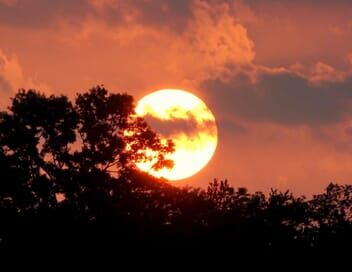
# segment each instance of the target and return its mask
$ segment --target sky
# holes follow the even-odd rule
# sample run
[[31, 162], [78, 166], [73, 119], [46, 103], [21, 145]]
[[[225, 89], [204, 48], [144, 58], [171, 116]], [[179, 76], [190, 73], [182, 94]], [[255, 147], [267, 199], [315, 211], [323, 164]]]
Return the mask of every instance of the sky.
[[64, 94], [73, 98], [77, 92], [83, 92], [94, 86], [102, 84], [113, 92], [126, 92], [134, 95], [137, 100], [152, 91], [164, 88], [178, 88], [188, 90], [203, 99], [216, 117], [219, 135], [218, 147], [214, 157], [205, 169], [182, 183], [194, 186], [206, 186], [213, 178], [228, 179], [233, 186], [265, 191], [271, 188], [290, 189], [295, 193], [308, 195], [321, 192], [329, 182], [351, 183], [352, 173], [352, 2], [345, 0], [307, 0], [303, 1], [279, 0], [99, 0], [0, 0], [0, 107], [5, 108], [10, 98], [20, 88], [35, 88], [45, 93]]

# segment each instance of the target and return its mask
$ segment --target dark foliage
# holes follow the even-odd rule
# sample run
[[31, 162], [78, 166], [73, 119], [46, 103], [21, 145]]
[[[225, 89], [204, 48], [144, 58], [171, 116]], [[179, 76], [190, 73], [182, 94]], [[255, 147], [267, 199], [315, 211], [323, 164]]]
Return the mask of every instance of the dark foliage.
[[[172, 167], [172, 162], [165, 159], [166, 154], [173, 151], [174, 147], [170, 140], [165, 146], [144, 120], [135, 116], [132, 96], [125, 94], [109, 94], [104, 87], [96, 87], [86, 93], [78, 95], [74, 104], [64, 96], [46, 96], [32, 90], [27, 91], [21, 90], [14, 98], [8, 111], [0, 113], [0, 248], [7, 250], [42, 248], [47, 250], [63, 247], [72, 249], [121, 247], [136, 248], [172, 248], [223, 249], [247, 255], [288, 257], [292, 251], [303, 258], [313, 258], [346, 252], [352, 241], [352, 185], [329, 184], [325, 192], [308, 200], [303, 197], [294, 197], [291, 193], [272, 190], [268, 196], [260, 192], [250, 193], [244, 188], [235, 189], [226, 181], [214, 180], [205, 190], [189, 187], [180, 188], [140, 172], [134, 168], [134, 161], [153, 160], [155, 168]], [[152, 156], [144, 151], [148, 148], [155, 151]]]

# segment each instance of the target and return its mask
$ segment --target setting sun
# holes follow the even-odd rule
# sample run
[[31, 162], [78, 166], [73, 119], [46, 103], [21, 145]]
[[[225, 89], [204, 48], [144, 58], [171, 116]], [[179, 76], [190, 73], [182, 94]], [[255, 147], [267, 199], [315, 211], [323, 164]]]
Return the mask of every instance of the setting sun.
[[160, 133], [163, 139], [171, 138], [175, 144], [175, 152], [167, 157], [174, 161], [174, 167], [171, 169], [164, 168], [157, 171], [151, 169], [152, 162], [148, 162], [138, 163], [137, 165], [141, 170], [146, 171], [157, 177], [163, 177], [172, 180], [178, 180], [187, 178], [199, 172], [211, 159], [216, 149], [217, 143], [217, 129], [214, 116], [204, 102], [193, 94], [182, 90], [174, 89], [163, 89], [147, 95], [137, 102], [136, 113], [144, 118], [157, 120], [163, 126], [167, 126], [168, 123], [178, 123], [179, 130], [160, 132], [156, 126], [156, 131]]

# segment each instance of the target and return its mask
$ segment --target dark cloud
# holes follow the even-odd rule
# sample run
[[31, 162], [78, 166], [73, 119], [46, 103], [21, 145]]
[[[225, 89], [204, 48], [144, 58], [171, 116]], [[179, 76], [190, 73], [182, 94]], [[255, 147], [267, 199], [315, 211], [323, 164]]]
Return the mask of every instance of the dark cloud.
[[220, 129], [219, 133], [226, 132], [226, 133], [229, 132], [233, 135], [236, 134], [241, 134], [247, 132], [247, 128], [235, 121], [227, 120], [226, 119], [222, 120], [220, 116], [219, 120], [217, 120], [217, 124], [220, 128]]
[[172, 135], [177, 134], [181, 132], [190, 135], [197, 131], [197, 125], [194, 119], [192, 120], [172, 119], [174, 120], [160, 120], [149, 115], [145, 117], [145, 118], [150, 126], [157, 132], [165, 136], [165, 137], [169, 137]]
[[195, 116], [190, 111], [187, 119], [180, 119], [162, 120], [154, 117], [150, 115], [147, 115], [144, 117], [150, 126], [157, 132], [165, 136], [165, 137], [169, 137], [176, 134], [183, 133], [189, 136], [193, 135], [200, 131], [198, 130], [207, 131], [212, 134], [215, 127], [213, 121], [206, 121], [201, 124], [197, 122]]
[[318, 0], [320, 1], [314, 0], [297, 0], [293, 2], [292, 0], [245, 0], [245, 3], [251, 5], [255, 5], [260, 4], [264, 5], [277, 4], [284, 5], [288, 3], [291, 4], [291, 3], [300, 4], [318, 4], [319, 2], [319, 5], [332, 5], [347, 4], [351, 4], [351, 1], [349, 0], [333, 0], [335, 1], [327, 0]]
[[119, 24], [123, 23], [123, 17], [133, 13], [137, 14], [136, 19], [138, 23], [155, 25], [161, 27], [168, 26], [177, 30], [183, 30], [192, 16], [192, 1], [184, 0], [173, 1], [171, 0], [165, 0], [143, 1], [135, 0], [123, 2], [108, 3], [98, 7], [94, 5], [88, 0], [62, 0], [58, 1], [46, 0], [20, 0], [11, 4], [7, 4], [0, 2], [0, 24], [5, 25], [27, 27], [52, 27], [52, 23], [56, 22], [59, 19], [67, 19], [71, 22], [81, 23], [87, 17], [94, 17], [105, 21], [112, 24]]
[[141, 11], [141, 21], [149, 24], [157, 26], [162, 27], [166, 25], [175, 30], [184, 30], [189, 20], [193, 17], [192, 12], [192, 1], [188, 0], [165, 0], [143, 1], [137, 1], [131, 1], [136, 9]]
[[85, 0], [62, 0], [58, 1], [44, 0], [20, 0], [11, 4], [5, 4], [0, 2], [0, 24], [3, 25], [19, 26], [24, 27], [51, 27], [51, 25], [56, 19], [68, 17], [77, 20], [81, 20], [84, 16], [93, 11], [91, 5]]
[[337, 122], [343, 119], [347, 113], [351, 113], [352, 91], [352, 79], [348, 79], [342, 83], [332, 83], [321, 86], [313, 86], [305, 79], [295, 75], [289, 74], [267, 74], [261, 76], [259, 80], [255, 85], [236, 78], [226, 83], [219, 80], [211, 80], [204, 82], [202, 87], [207, 93], [215, 112], [225, 112], [245, 119], [259, 121], [272, 121], [288, 125], [301, 124], [313, 125], [331, 123]]

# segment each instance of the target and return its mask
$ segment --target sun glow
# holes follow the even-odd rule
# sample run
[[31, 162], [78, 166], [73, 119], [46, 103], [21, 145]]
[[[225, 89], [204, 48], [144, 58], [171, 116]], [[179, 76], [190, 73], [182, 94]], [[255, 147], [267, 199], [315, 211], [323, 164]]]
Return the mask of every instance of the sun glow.
[[[182, 90], [172, 89], [163, 89], [147, 95], [140, 100], [137, 105], [136, 110], [137, 115], [145, 117], [147, 121], [151, 118], [159, 121], [161, 125], [170, 125], [171, 129], [165, 133], [160, 133], [163, 139], [171, 138], [175, 144], [175, 152], [167, 157], [174, 161], [174, 166], [171, 170], [166, 168], [156, 171], [151, 169], [152, 162], [136, 163], [141, 170], [146, 171], [157, 177], [163, 177], [172, 180], [178, 180], [187, 178], [195, 174], [205, 167], [212, 157], [216, 149], [217, 143], [217, 129], [214, 116], [204, 102], [193, 94]], [[180, 124], [177, 128], [172, 126], [174, 121]], [[187, 127], [187, 131], [183, 131], [182, 127]], [[154, 128], [158, 133], [158, 128]]]

